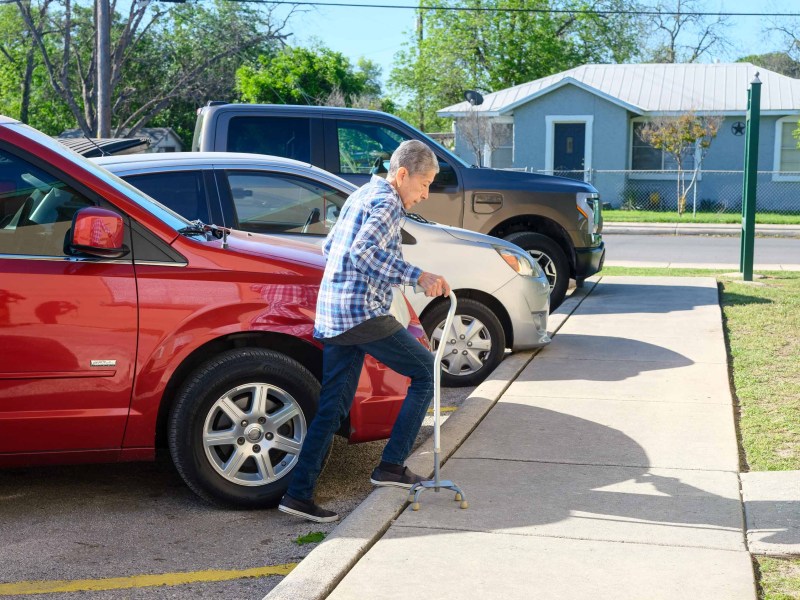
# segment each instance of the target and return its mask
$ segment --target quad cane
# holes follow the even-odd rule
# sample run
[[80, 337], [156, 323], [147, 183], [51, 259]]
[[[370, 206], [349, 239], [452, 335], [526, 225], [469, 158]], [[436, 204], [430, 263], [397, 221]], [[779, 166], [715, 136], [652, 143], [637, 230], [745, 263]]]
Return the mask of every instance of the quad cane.
[[464, 509], [468, 508], [468, 504], [461, 489], [453, 482], [448, 480], [440, 481], [440, 404], [441, 364], [446, 344], [446, 338], [449, 334], [457, 307], [457, 300], [455, 294], [451, 291], [449, 295], [450, 307], [445, 322], [441, 339], [434, 358], [434, 401], [433, 405], [434, 419], [434, 479], [420, 482], [416, 484], [411, 488], [408, 499], [414, 511], [419, 510], [419, 497], [424, 490], [431, 489], [438, 493], [442, 489], [448, 489], [456, 492], [454, 500], [460, 502], [460, 508]]

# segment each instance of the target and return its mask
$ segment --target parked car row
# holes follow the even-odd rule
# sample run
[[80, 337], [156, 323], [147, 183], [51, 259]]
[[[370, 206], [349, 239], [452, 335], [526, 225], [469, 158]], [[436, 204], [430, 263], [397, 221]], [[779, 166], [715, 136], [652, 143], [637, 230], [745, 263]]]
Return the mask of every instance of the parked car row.
[[[319, 248], [356, 185], [306, 162], [272, 156], [218, 152], [102, 157], [92, 162], [19, 122], [0, 116], [0, 372], [0, 466], [153, 459], [159, 446], [167, 446], [177, 469], [190, 488], [212, 503], [237, 507], [272, 507], [283, 494], [317, 405], [322, 349], [312, 335], [317, 293], [325, 263]], [[458, 314], [449, 332], [443, 330], [448, 301], [397, 289], [392, 308], [393, 315], [430, 349], [445, 344], [444, 385], [477, 385], [500, 363], [507, 348], [519, 350], [548, 344], [547, 321], [554, 289], [553, 260], [500, 238], [432, 222], [410, 213], [403, 224], [403, 252], [409, 262], [446, 276], [459, 298]], [[340, 433], [355, 443], [388, 437], [409, 381], [367, 356], [353, 408]], [[603, 225], [589, 198], [580, 211], [593, 231]], [[353, 146], [351, 160], [373, 160]], [[370, 170], [380, 172], [384, 163], [381, 152]], [[602, 241], [593, 256], [602, 263]], [[366, 173], [366, 166], [347, 173]]]
[[[449, 302], [444, 298], [433, 299], [406, 289], [407, 298], [420, 318], [434, 348], [445, 343], [443, 383], [449, 386], [478, 385], [501, 361], [507, 347], [518, 351], [548, 344], [549, 283], [537, 262], [515, 245], [500, 239], [457, 228], [428, 223], [425, 219], [411, 214], [402, 226], [404, 258], [425, 270], [445, 275], [459, 299], [457, 317], [449, 332], [442, 331]], [[315, 167], [292, 160], [251, 154], [194, 152], [170, 154], [138, 154], [98, 158], [94, 161], [185, 217], [254, 233], [262, 233], [321, 245], [348, 196], [356, 189], [353, 184]]]
[[[167, 445], [178, 471], [191, 489], [209, 501], [226, 506], [259, 507], [275, 505], [283, 493], [317, 405], [322, 351], [312, 336], [316, 299], [325, 261], [316, 245], [191, 222], [108, 172], [41, 133], [5, 117], [0, 117], [0, 466], [153, 459], [157, 445]], [[408, 386], [408, 380], [368, 357], [360, 377], [356, 400], [342, 432], [352, 443], [387, 438]], [[417, 317], [401, 293], [396, 295], [392, 313], [427, 347], [428, 342]]]

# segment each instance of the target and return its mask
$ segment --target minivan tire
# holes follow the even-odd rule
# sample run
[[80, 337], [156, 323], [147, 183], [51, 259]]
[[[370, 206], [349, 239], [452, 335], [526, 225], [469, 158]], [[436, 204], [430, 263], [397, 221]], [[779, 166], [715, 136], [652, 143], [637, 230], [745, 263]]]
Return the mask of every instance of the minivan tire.
[[[480, 329], [475, 333], [477, 342], [484, 343], [488, 342], [488, 346], [484, 352], [479, 351], [479, 360], [483, 363], [481, 367], [471, 370], [460, 361], [452, 362], [448, 357], [452, 355], [452, 349], [456, 349], [459, 357], [463, 351], [472, 352], [474, 347], [466, 347], [468, 340], [457, 340], [454, 348], [448, 343], [442, 361], [441, 384], [446, 387], [462, 387], [478, 385], [494, 370], [504, 357], [506, 345], [505, 333], [501, 323], [492, 310], [478, 301], [468, 298], [458, 298], [453, 327], [457, 322], [469, 325], [477, 325]], [[424, 314], [420, 320], [431, 342], [433, 352], [439, 346], [434, 334], [437, 329], [443, 327], [449, 308], [449, 302], [445, 301], [437, 304]], [[456, 369], [460, 366], [467, 367], [462, 371]]]
[[313, 374], [297, 361], [277, 351], [257, 348], [244, 348], [224, 352], [198, 367], [185, 381], [179, 390], [168, 420], [168, 440], [171, 456], [178, 472], [192, 490], [210, 503], [227, 508], [252, 509], [275, 507], [286, 490], [308, 427], [317, 410], [320, 386]]
[[530, 232], [516, 232], [505, 236], [505, 240], [523, 248], [537, 261], [544, 271], [550, 284], [550, 312], [556, 310], [564, 301], [570, 278], [570, 272], [568, 259], [559, 245], [550, 238], [541, 234]]

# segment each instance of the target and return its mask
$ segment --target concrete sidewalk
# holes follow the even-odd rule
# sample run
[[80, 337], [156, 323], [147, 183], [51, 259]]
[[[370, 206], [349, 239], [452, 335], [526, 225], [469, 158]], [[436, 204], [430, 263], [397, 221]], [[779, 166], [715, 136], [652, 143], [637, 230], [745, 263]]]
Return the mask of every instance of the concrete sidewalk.
[[[577, 291], [551, 323], [558, 329], [552, 344], [535, 355], [512, 355], [443, 427], [444, 477], [462, 486], [471, 507], [462, 511], [450, 492], [423, 492], [420, 511], [412, 511], [402, 490], [378, 489], [266, 597], [270, 598], [405, 599], [411, 594], [432, 598], [642, 599], [714, 598], [755, 600], [755, 581], [747, 543], [732, 402], [716, 283], [713, 279], [605, 277]], [[763, 486], [753, 483], [753, 506], [783, 510], [778, 541], [800, 550], [799, 530], [791, 528], [800, 496], [786, 490], [779, 499], [757, 498]], [[427, 443], [409, 463], [417, 471], [432, 470], [431, 446]], [[762, 521], [761, 526], [775, 538], [775, 529]]]

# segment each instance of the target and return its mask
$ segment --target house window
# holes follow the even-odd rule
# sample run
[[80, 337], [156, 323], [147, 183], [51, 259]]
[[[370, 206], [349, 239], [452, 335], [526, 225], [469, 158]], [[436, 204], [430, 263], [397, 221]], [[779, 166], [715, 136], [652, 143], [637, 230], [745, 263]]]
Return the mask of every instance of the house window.
[[779, 120], [778, 125], [778, 130], [776, 133], [779, 137], [778, 155], [776, 160], [777, 166], [776, 171], [785, 172], [791, 172], [795, 175], [800, 174], [800, 148], [798, 148], [798, 139], [794, 137], [793, 133], [798, 127], [798, 120]]
[[491, 167], [496, 168], [508, 168], [513, 166], [513, 123], [500, 123], [494, 122], [491, 127], [493, 149], [491, 160]]
[[[678, 169], [677, 162], [673, 156], [662, 150], [655, 148], [640, 138], [641, 129], [645, 126], [646, 122], [634, 122], [632, 130], [632, 142], [631, 169], [641, 171], [673, 171]], [[682, 166], [683, 170], [688, 171], [694, 170], [696, 147], [692, 147], [683, 155]]]

